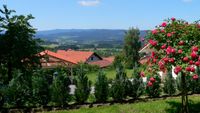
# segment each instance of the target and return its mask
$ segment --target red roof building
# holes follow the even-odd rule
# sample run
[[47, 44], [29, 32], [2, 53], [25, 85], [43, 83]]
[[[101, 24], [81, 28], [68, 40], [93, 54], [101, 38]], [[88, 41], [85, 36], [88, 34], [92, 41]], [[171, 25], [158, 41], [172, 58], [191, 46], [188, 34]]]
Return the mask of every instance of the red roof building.
[[41, 63], [44, 68], [51, 68], [59, 66], [71, 66], [75, 65], [79, 63], [85, 63], [93, 65], [96, 65], [102, 68], [107, 67], [111, 65], [114, 59], [114, 57], [103, 58], [98, 55], [94, 52], [88, 51], [77, 51], [69, 49], [67, 50], [58, 50], [57, 52], [53, 52], [48, 50], [46, 50], [40, 53], [41, 56], [45, 56], [41, 59]]

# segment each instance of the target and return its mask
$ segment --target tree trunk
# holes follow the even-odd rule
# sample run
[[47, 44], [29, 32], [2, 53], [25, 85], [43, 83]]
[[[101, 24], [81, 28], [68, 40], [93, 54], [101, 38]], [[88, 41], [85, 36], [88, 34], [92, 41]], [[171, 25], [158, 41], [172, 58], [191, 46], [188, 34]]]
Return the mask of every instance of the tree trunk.
[[187, 92], [186, 83], [185, 76], [182, 72], [181, 76], [181, 80], [182, 92], [182, 100], [181, 113], [189, 113], [188, 104], [188, 99]]

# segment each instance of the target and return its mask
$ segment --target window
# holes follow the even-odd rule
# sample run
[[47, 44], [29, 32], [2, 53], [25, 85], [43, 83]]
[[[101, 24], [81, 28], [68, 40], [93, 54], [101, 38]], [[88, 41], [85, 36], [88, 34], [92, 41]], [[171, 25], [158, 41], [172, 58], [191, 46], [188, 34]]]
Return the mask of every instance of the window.
[[91, 61], [92, 60], [95, 58], [91, 57]]

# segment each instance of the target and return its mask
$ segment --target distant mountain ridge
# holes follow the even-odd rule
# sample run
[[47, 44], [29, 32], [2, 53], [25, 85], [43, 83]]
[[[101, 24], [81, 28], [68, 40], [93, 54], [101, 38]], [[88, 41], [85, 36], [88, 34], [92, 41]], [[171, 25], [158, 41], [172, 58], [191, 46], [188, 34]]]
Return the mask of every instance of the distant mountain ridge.
[[[38, 31], [36, 34], [36, 38], [39, 38], [50, 41], [55, 41], [55, 42], [59, 40], [70, 40], [78, 42], [87, 42], [104, 41], [123, 41], [125, 33], [126, 30], [120, 29], [53, 29], [55, 30]], [[147, 34], [147, 30], [141, 30], [140, 32], [140, 36], [143, 37]]]

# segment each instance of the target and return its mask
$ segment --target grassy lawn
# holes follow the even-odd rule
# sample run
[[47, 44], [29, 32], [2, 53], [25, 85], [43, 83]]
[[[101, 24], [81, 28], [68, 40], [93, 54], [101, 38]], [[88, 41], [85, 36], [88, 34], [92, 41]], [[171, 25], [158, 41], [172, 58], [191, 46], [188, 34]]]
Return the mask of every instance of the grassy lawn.
[[[142, 102], [127, 104], [116, 104], [108, 106], [95, 107], [91, 108], [82, 108], [75, 110], [56, 111], [50, 112], [51, 113], [178, 113], [180, 110], [181, 102], [180, 97], [175, 97], [177, 98], [170, 98], [158, 100], [154, 101]], [[200, 113], [200, 107], [199, 109], [200, 103], [200, 96], [198, 95], [192, 95], [194, 96], [189, 96], [190, 104], [190, 113]]]
[[[109, 79], [114, 79], [116, 75], [116, 73], [115, 69], [106, 69], [104, 70], [106, 74], [106, 75], [108, 78]], [[90, 81], [91, 79], [92, 83], [93, 85], [95, 83], [98, 72], [94, 72], [87, 74], [87, 75]], [[132, 75], [133, 70], [131, 69], [126, 69], [127, 76], [129, 77], [133, 76]]]

